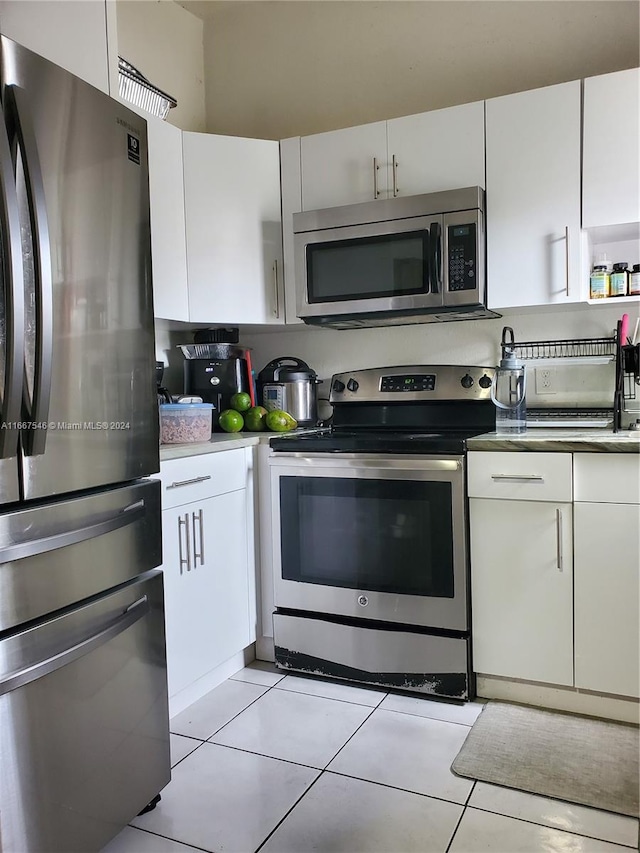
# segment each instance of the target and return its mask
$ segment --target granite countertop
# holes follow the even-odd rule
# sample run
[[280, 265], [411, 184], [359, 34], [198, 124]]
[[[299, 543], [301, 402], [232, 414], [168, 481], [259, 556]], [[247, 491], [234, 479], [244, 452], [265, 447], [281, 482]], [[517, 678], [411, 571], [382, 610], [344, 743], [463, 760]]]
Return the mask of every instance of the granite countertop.
[[160, 462], [176, 459], [246, 447], [255, 445], [272, 437], [275, 433], [214, 433], [209, 442], [172, 445], [160, 445]]
[[468, 450], [515, 451], [519, 450], [557, 452], [621, 452], [640, 453], [640, 430], [614, 432], [606, 429], [542, 429], [534, 428], [520, 434], [511, 436], [502, 434], [498, 435], [494, 432], [477, 436], [467, 440]]

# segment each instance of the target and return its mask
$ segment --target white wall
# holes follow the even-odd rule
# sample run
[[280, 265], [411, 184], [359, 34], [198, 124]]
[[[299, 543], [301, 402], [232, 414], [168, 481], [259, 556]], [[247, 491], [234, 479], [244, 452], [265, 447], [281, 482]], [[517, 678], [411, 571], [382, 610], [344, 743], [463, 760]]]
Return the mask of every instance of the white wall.
[[403, 0], [277, 1], [227, 0], [205, 3], [184, 1], [185, 6], [206, 17], [204, 33], [207, 128], [209, 132], [280, 139], [406, 115], [631, 67], [639, 65], [640, 6], [636, 0], [517, 0]]
[[117, 17], [118, 50], [120, 55], [135, 66], [150, 82], [177, 100], [178, 106], [169, 111], [167, 121], [184, 130], [205, 131], [205, 99], [203, 45], [203, 22], [171, 0], [118, 0], [116, 5]]

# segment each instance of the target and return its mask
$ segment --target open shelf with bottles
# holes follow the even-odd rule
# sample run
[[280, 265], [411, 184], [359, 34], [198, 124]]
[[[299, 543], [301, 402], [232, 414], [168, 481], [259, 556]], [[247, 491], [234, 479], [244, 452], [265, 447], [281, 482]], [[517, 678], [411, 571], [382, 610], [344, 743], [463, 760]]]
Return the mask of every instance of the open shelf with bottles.
[[630, 272], [634, 265], [640, 263], [640, 222], [635, 222], [616, 225], [601, 226], [584, 229], [582, 233], [582, 279], [584, 283], [585, 301], [591, 305], [635, 304], [640, 306], [640, 295], [611, 296], [603, 298], [591, 298], [589, 285], [590, 275], [594, 265], [600, 261], [606, 262], [610, 265], [614, 263], [627, 262]]

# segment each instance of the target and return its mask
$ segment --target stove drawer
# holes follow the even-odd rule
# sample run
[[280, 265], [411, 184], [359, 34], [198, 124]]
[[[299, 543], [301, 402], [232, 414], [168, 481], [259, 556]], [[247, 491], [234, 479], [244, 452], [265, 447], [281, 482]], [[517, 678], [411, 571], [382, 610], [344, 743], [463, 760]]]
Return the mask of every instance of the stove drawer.
[[572, 453], [504, 452], [488, 452], [474, 451], [467, 454], [468, 472], [468, 497], [568, 502], [572, 501]]

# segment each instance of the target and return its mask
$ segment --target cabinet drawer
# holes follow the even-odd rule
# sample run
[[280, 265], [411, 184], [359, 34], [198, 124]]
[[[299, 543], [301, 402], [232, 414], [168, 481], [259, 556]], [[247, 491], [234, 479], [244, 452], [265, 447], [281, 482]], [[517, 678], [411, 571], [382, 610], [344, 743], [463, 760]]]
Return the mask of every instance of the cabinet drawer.
[[160, 477], [162, 484], [162, 508], [166, 509], [233, 491], [246, 488], [247, 470], [245, 451], [242, 447], [235, 450], [226, 451], [166, 461], [161, 463]]
[[468, 453], [468, 492], [470, 497], [570, 502], [572, 498], [572, 456], [568, 453], [500, 452], [483, 452], [477, 451]]
[[640, 504], [640, 455], [628, 453], [575, 453], [574, 461], [575, 501], [583, 502]]

